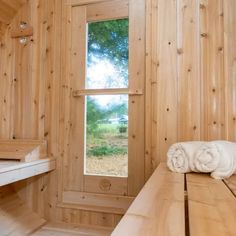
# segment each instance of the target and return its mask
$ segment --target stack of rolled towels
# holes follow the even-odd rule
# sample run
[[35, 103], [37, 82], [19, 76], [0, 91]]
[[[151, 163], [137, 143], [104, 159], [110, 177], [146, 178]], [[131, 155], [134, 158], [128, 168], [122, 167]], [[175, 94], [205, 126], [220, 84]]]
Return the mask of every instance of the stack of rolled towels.
[[227, 141], [220, 140], [218, 141], [204, 142], [198, 141], [188, 142], [184, 142], [173, 144], [169, 149], [167, 155], [167, 164], [170, 170], [174, 172], [183, 173], [195, 172], [204, 173], [211, 173], [211, 176], [216, 179], [222, 179], [229, 178], [231, 175], [236, 174], [236, 143], [231, 142]]

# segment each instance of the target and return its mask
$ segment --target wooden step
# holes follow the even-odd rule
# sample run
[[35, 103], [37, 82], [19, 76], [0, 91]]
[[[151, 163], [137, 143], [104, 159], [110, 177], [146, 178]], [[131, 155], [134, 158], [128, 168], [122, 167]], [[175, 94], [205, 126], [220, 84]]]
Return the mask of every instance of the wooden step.
[[23, 162], [28, 162], [41, 159], [47, 157], [47, 142], [44, 140], [0, 140], [0, 159], [5, 160], [15, 160]]
[[8, 185], [0, 188], [0, 236], [25, 236], [30, 234], [41, 227], [45, 224], [45, 220], [40, 217], [36, 214], [31, 211], [28, 207], [17, 195], [12, 187]]
[[82, 226], [74, 225], [51, 223], [46, 225], [36, 232], [31, 235], [36, 236], [86, 236], [107, 236], [111, 234], [112, 230], [113, 229], [102, 227]]

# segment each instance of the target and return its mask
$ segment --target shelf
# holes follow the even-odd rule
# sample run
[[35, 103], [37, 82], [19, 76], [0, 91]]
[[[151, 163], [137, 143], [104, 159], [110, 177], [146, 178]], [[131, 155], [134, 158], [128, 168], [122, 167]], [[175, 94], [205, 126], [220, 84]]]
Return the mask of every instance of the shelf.
[[55, 169], [56, 167], [56, 160], [51, 158], [45, 158], [47, 159], [43, 159], [35, 161], [24, 163], [18, 161], [14, 161], [0, 160], [0, 187], [25, 179], [45, 173], [49, 172]]

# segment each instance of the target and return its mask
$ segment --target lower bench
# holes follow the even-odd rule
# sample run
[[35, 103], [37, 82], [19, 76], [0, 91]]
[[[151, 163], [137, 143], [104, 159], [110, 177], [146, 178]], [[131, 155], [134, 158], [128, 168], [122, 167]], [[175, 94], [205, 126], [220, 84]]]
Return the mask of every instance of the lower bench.
[[113, 232], [111, 236], [121, 236], [128, 235], [137, 236], [141, 235], [150, 236], [154, 235], [157, 236], [183, 236], [187, 235], [196, 236], [227, 236], [236, 235], [236, 229], [235, 225], [236, 219], [236, 200], [235, 196], [236, 184], [236, 176], [231, 177], [228, 181], [213, 180], [208, 174], [178, 174], [169, 171], [164, 163], [161, 163], [148, 181], [132, 204], [127, 212]]

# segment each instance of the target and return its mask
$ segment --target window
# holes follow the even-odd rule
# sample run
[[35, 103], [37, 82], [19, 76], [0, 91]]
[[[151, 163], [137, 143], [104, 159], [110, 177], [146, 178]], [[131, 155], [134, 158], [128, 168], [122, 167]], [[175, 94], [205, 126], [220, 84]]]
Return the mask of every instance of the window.
[[[112, 91], [110, 95], [86, 96], [86, 137], [85, 174], [112, 176], [119, 176], [128, 177], [128, 95], [112, 95]], [[88, 23], [87, 48], [87, 62], [86, 89], [107, 89], [128, 88], [128, 56], [129, 52], [128, 47], [128, 19], [120, 19], [107, 21]]]
[[145, 67], [145, 1], [141, 0], [134, 1], [124, 0], [109, 0], [80, 5], [78, 0], [78, 4], [71, 6], [71, 14], [68, 18], [68, 53], [70, 60], [70, 64], [67, 68], [71, 91], [69, 120], [67, 150], [67, 155], [64, 162], [63, 182], [63, 194], [62, 199], [63, 203], [74, 203], [87, 209], [91, 206], [101, 207], [107, 211], [117, 209], [121, 214], [129, 205], [133, 195], [135, 197], [144, 184], [144, 132], [144, 101]]

